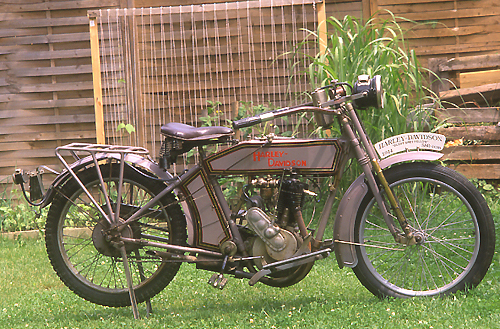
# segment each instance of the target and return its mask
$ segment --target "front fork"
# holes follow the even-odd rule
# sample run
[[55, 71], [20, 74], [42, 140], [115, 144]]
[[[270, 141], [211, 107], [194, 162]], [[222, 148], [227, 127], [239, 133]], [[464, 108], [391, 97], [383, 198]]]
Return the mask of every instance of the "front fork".
[[[353, 107], [349, 102], [345, 106], [345, 111], [348, 115], [343, 115], [341, 122], [344, 130], [350, 140], [359, 163], [361, 166], [367, 180], [368, 185], [373, 193], [381, 212], [388, 227], [396, 242], [410, 245], [418, 243], [415, 236], [390, 187], [379, 164], [378, 157], [374, 148], [370, 140], [368, 139], [364, 129], [361, 124]], [[374, 172], [383, 190], [386, 194], [390, 205], [395, 216], [392, 215], [387, 209], [380, 190], [373, 174]], [[400, 230], [395, 227], [393, 217], [396, 217], [400, 226], [405, 235], [400, 234]], [[358, 131], [358, 136], [354, 132]]]

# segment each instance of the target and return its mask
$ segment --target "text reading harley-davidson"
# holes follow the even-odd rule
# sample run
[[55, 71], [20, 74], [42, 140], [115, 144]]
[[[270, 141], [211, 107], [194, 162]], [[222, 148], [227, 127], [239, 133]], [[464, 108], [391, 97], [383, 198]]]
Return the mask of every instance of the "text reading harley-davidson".
[[307, 161], [298, 159], [292, 160], [283, 159], [283, 157], [289, 154], [281, 151], [263, 151], [261, 152], [253, 152], [253, 160], [260, 162], [262, 158], [267, 158], [267, 162], [269, 167], [303, 167], [307, 166]]

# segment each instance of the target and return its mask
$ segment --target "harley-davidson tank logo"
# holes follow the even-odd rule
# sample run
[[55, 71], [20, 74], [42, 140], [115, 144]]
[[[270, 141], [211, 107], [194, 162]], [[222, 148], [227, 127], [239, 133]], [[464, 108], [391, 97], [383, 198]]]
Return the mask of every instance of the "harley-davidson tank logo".
[[258, 151], [253, 153], [253, 162], [260, 162], [261, 160], [266, 161], [269, 167], [307, 167], [307, 160], [299, 160], [301, 159], [293, 160], [283, 160], [282, 158], [288, 155], [288, 153], [281, 151]]
[[340, 140], [336, 139], [324, 140], [302, 139], [276, 139], [271, 142], [263, 140], [254, 140], [241, 142], [223, 151], [206, 158], [207, 169], [210, 174], [258, 174], [279, 173], [285, 170], [294, 169], [300, 173], [330, 174], [336, 170], [337, 166], [340, 162], [341, 148]]

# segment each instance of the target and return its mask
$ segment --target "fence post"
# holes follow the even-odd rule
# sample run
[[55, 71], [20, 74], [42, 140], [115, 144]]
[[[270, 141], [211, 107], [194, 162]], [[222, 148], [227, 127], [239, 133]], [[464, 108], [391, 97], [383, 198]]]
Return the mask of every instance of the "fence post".
[[91, 51], [92, 71], [93, 81], [94, 103], [95, 116], [96, 134], [96, 139], [98, 144], [105, 144], [104, 120], [103, 115], [102, 90], [101, 83], [101, 78], [100, 57], [98, 33], [96, 16], [89, 13], [89, 19], [90, 41]]
[[373, 15], [375, 15], [378, 10], [378, 1], [376, 0], [362, 0], [362, 13], [363, 19], [365, 22], [369, 20], [372, 16]]
[[317, 4], [317, 10], [318, 28], [319, 50], [321, 55], [324, 55], [326, 51], [327, 45], [327, 30], [325, 0], [323, 0]]

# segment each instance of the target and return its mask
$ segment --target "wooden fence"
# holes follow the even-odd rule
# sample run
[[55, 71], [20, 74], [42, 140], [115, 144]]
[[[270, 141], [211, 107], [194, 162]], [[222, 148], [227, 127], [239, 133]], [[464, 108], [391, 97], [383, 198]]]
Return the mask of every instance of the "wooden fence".
[[448, 126], [438, 131], [445, 135], [450, 142], [448, 147], [444, 150], [446, 162], [469, 178], [492, 179], [498, 180], [500, 176], [500, 118], [500, 109], [496, 106], [500, 100], [500, 79], [498, 75], [500, 67], [500, 55], [482, 55], [448, 59], [440, 58], [429, 60], [431, 71], [441, 79], [435, 81], [432, 86], [435, 93], [439, 95], [442, 101], [442, 108], [436, 109], [435, 113], [438, 119]]
[[491, 0], [401, 0], [372, 0], [372, 12], [378, 11], [380, 17], [385, 18], [390, 16], [385, 10], [392, 12], [396, 16], [402, 17], [412, 22], [406, 22], [402, 19], [398, 20], [404, 28], [412, 31], [407, 34], [407, 39], [412, 49], [414, 49], [424, 67], [428, 67], [428, 59], [439, 57], [456, 58], [491, 53], [497, 53], [500, 49], [500, 32], [498, 28], [500, 21], [500, 7], [497, 1]]
[[26, 1], [8, 0], [1, 2], [0, 9], [0, 183], [0, 196], [9, 197], [1, 193], [11, 186], [10, 177], [15, 168], [32, 169], [43, 164], [57, 166], [58, 162], [54, 155], [54, 148], [74, 141], [95, 142], [95, 128], [89, 40], [87, 10], [98, 8], [114, 8], [120, 5], [119, 0], [51, 1]]
[[[43, 1], [3, 0], [0, 5], [0, 192], [9, 184], [10, 174], [18, 167], [33, 169], [39, 165], [46, 164], [58, 167], [53, 151], [54, 147], [74, 141], [95, 142], [95, 129], [87, 10], [124, 8], [129, 7], [151, 7], [190, 4], [198, 5], [208, 1], [194, 0], [182, 2], [178, 0], [119, 0]], [[377, 11], [380, 18], [388, 17], [385, 8], [396, 15], [410, 19], [419, 24], [401, 21], [404, 28], [412, 28], [413, 34], [408, 35], [408, 41], [426, 67], [429, 58], [441, 56], [458, 58], [470, 55], [497, 53], [500, 47], [500, 33], [496, 30], [500, 19], [500, 8], [494, 0], [357, 0], [326, 0], [327, 16], [333, 15], [340, 18], [347, 14], [367, 18]], [[104, 68], [103, 72], [116, 72], [116, 68]], [[204, 100], [198, 97], [198, 104]], [[114, 83], [123, 83], [117, 79]]]
[[[159, 133], [161, 124], [174, 121], [199, 126], [210, 111], [216, 119], [212, 124], [223, 124], [236, 116], [238, 108], [244, 105], [286, 106], [304, 99], [304, 94], [310, 87], [307, 77], [307, 55], [313, 56], [318, 52], [317, 43], [311, 33], [317, 30], [317, 12], [313, 1], [299, 0], [295, 1], [250, 1], [193, 6], [105, 10], [90, 12], [90, 16], [96, 16], [99, 34], [103, 89], [104, 116], [113, 119], [104, 125], [107, 143], [129, 144], [146, 147], [155, 155], [161, 141]], [[128, 138], [116, 130], [119, 123], [132, 123], [137, 131]], [[297, 51], [297, 45], [307, 40], [311, 42], [305, 42]]]
[[[150, 7], [190, 4], [198, 5], [205, 2], [222, 2], [193, 0], [185, 2], [177, 1], [90, 0], [76, 1], [39, 1], [5, 0], [0, 3], [0, 196], [7, 197], [4, 192], [10, 189], [12, 173], [16, 167], [31, 170], [41, 165], [48, 165], [58, 170], [62, 169], [54, 155], [54, 148], [75, 141], [96, 142], [92, 79], [88, 11], [101, 9], [105, 12], [110, 9], [145, 6]], [[123, 95], [116, 93], [107, 95], [106, 90], [118, 90], [117, 85], [124, 85], [124, 79], [116, 74], [121, 70], [103, 63], [104, 104], [110, 104]], [[342, 17], [348, 14], [361, 17], [362, 1], [344, 0], [327, 3], [327, 15]], [[107, 123], [108, 137], [116, 128], [115, 123], [122, 120], [138, 126], [149, 117], [131, 118], [109, 115], [104, 118]], [[195, 99], [186, 99], [187, 104], [206, 105], [206, 99], [216, 99], [207, 93], [207, 97], [198, 95]], [[169, 85], [178, 93], [172, 100], [183, 98], [181, 89], [182, 81], [177, 81]], [[258, 12], [253, 11], [251, 20], [245, 22], [260, 25]], [[212, 88], [211, 93], [226, 91], [225, 98], [229, 95], [227, 87], [217, 90]], [[272, 45], [271, 31], [267, 30], [264, 37]], [[220, 80], [229, 80], [229, 66]], [[102, 53], [109, 59], [113, 54], [108, 48]], [[268, 9], [263, 19], [267, 22], [271, 19]], [[159, 132], [148, 131], [145, 140]], [[217, 21], [225, 28], [225, 16]], [[315, 15], [309, 11], [307, 19], [315, 19]], [[287, 12], [289, 23], [295, 13]], [[259, 79], [265, 80], [269, 74], [264, 72]], [[204, 46], [199, 42], [198, 50], [203, 52]], [[212, 51], [217, 47], [213, 45], [205, 49]], [[148, 88], [158, 88], [154, 81]], [[270, 55], [265, 66], [274, 60]], [[145, 108], [155, 106], [146, 101]], [[155, 118], [156, 124], [166, 121]], [[314, 22], [306, 27], [314, 29]], [[180, 30], [173, 35], [178, 39]], [[154, 91], [157, 97], [164, 97]], [[144, 40], [149, 41], [149, 33]], [[173, 24], [180, 28], [179, 22]], [[178, 57], [180, 67], [182, 58]], [[232, 81], [240, 79], [233, 76]], [[121, 112], [116, 108], [114, 114]], [[110, 35], [101, 35], [106, 39]], [[154, 68], [154, 63], [147, 67]], [[144, 105], [144, 98], [140, 104]]]

